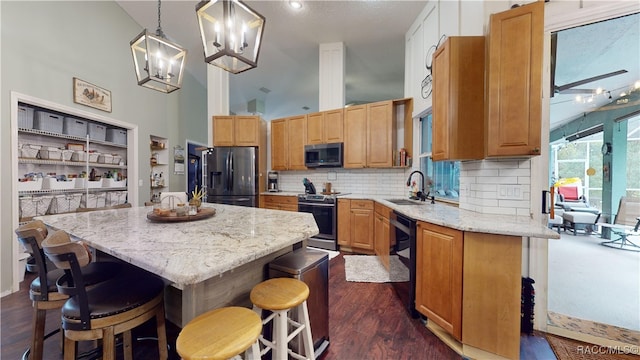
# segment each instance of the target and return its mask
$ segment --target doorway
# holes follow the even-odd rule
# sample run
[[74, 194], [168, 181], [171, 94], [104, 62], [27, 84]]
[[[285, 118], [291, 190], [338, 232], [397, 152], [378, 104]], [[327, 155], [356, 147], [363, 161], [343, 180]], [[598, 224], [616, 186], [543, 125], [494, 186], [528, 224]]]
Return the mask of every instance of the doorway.
[[191, 199], [192, 193], [202, 188], [202, 150], [207, 148], [207, 145], [187, 140], [187, 177], [187, 193]]

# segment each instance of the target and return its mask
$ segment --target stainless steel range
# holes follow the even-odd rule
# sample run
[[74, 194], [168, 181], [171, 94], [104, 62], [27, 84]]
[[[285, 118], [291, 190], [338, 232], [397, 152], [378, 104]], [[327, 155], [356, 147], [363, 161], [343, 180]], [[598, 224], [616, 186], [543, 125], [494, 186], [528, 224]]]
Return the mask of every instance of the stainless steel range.
[[319, 229], [319, 234], [309, 239], [308, 244], [310, 246], [330, 250], [337, 250], [337, 201], [335, 195], [305, 194], [298, 194], [298, 211], [312, 213], [315, 219]]

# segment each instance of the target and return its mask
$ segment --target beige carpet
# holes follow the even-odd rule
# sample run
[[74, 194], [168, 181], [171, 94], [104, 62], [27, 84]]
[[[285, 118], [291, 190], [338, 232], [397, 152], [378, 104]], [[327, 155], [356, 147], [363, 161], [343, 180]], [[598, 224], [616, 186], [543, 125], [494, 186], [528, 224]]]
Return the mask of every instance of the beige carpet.
[[388, 282], [402, 282], [409, 281], [409, 269], [400, 261], [396, 255], [390, 256], [390, 271], [388, 271], [380, 262], [376, 256], [360, 255], [344, 255], [346, 280], [352, 282], [373, 282], [377, 283]]

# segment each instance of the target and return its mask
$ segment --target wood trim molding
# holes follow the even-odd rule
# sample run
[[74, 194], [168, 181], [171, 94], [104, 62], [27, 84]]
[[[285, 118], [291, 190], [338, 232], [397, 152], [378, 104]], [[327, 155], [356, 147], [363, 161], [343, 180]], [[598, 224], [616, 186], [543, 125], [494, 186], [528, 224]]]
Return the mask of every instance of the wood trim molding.
[[633, 1], [610, 1], [602, 2], [601, 6], [592, 6], [575, 10], [567, 11], [566, 6], [562, 7], [562, 11], [553, 12], [553, 3], [549, 3], [546, 7], [545, 12], [545, 31], [553, 32], [609, 19], [640, 12], [640, 3]]

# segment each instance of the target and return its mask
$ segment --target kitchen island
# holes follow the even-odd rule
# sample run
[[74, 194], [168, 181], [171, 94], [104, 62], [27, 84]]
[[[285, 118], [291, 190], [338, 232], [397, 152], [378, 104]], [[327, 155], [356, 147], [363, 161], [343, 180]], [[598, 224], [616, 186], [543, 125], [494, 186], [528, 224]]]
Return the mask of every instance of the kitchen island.
[[232, 304], [250, 306], [248, 294], [252, 287], [265, 278], [265, 265], [275, 258], [291, 251], [319, 231], [312, 214], [203, 203], [203, 207], [213, 208], [217, 211], [213, 217], [197, 221], [161, 223], [148, 221], [146, 214], [153, 210], [149, 207], [139, 207], [45, 216], [39, 217], [47, 226], [68, 232], [74, 239], [81, 240], [99, 252], [116, 258], [146, 270], [163, 278], [168, 284], [166, 296], [167, 319], [181, 327], [194, 317], [211, 309]]

